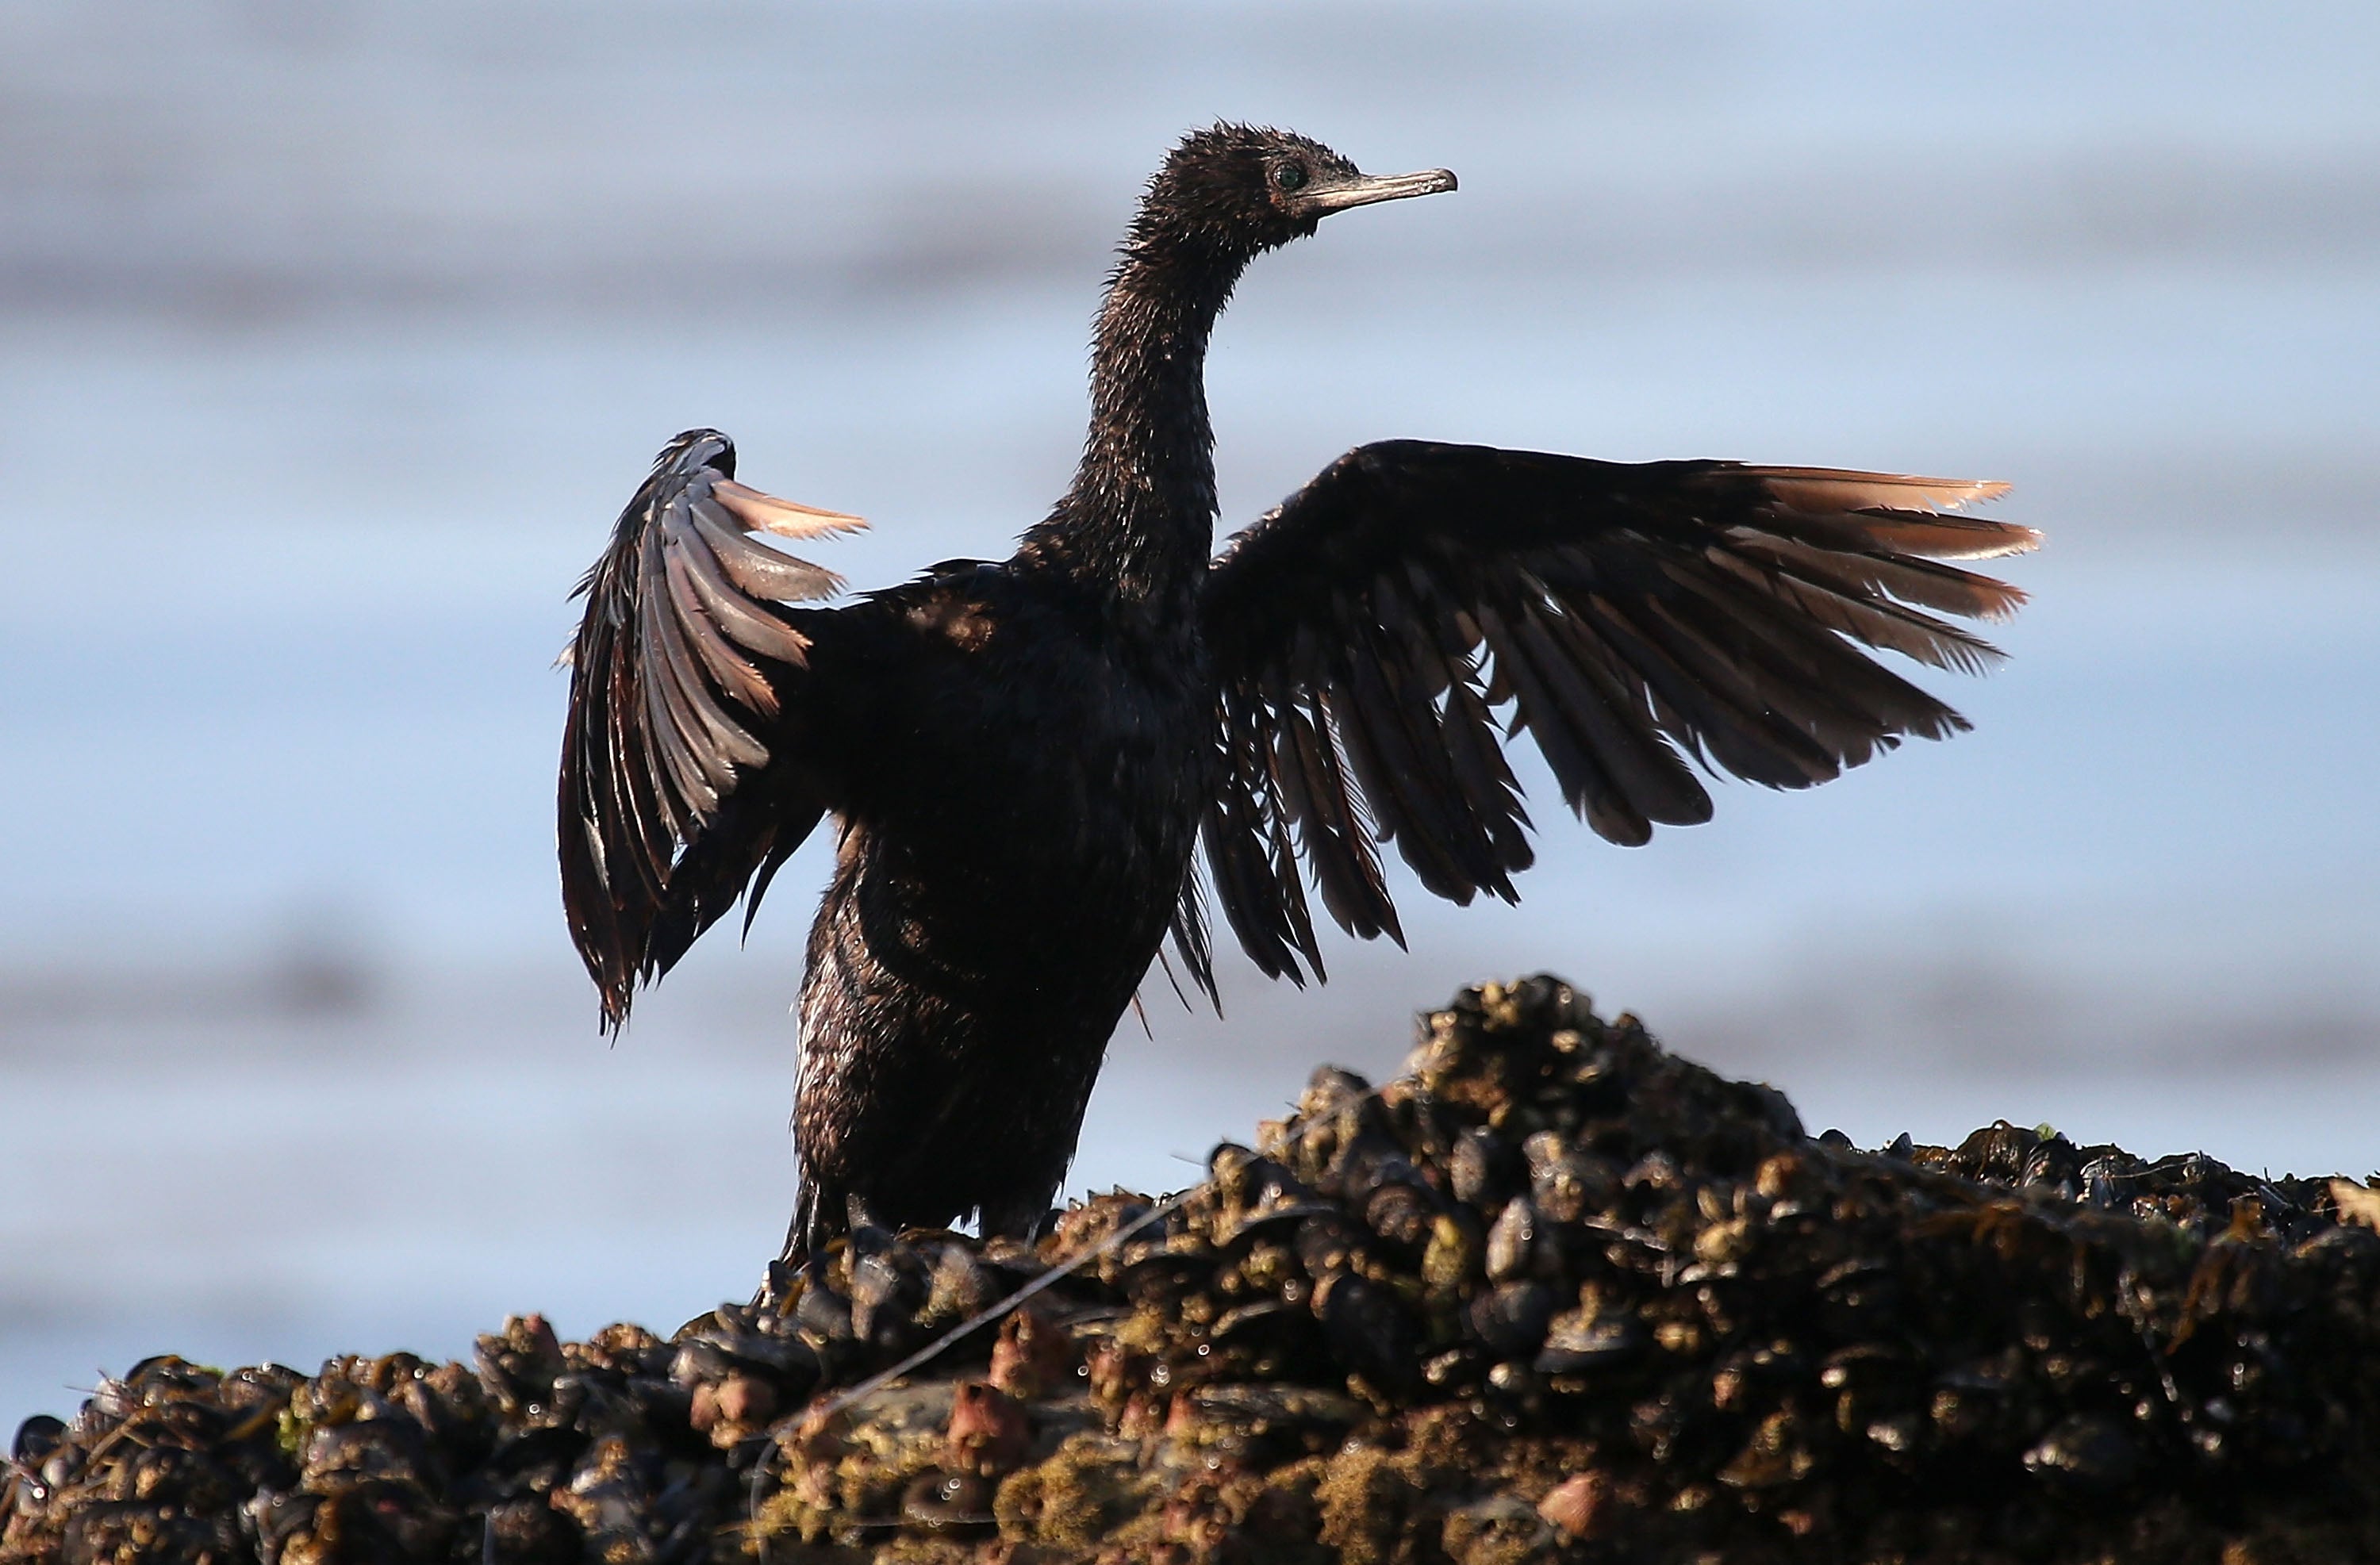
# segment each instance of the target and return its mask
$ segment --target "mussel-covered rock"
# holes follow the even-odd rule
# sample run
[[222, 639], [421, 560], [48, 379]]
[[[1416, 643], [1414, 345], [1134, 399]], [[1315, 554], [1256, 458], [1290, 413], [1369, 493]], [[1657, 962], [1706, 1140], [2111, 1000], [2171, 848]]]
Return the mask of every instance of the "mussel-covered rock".
[[468, 1366], [395, 1355], [226, 1373], [162, 1356], [104, 1379], [74, 1416], [27, 1419], [7, 1449], [0, 1560], [653, 1562], [737, 1559], [1208, 1565], [1658, 1560], [1998, 1565], [2167, 1560], [2191, 1565], [2380, 1559], [2380, 1191], [2355, 1183], [2251, 1177], [2196, 1154], [2157, 1160], [1999, 1121], [1951, 1148], [1808, 1136], [1783, 1097], [1667, 1055], [1632, 1017], [1604, 1021], [1567, 985], [1541, 978], [1471, 990], [1424, 1020], [1407, 1069], [1380, 1086], [1330, 1067], [1316, 1072], [1291, 1117], [1216, 1149], [1202, 1184], [1174, 1200], [1111, 1191], [1070, 1207], [1038, 1243], [864, 1229], [662, 1339], [625, 1324], [569, 1342], [532, 1315], [482, 1337]]

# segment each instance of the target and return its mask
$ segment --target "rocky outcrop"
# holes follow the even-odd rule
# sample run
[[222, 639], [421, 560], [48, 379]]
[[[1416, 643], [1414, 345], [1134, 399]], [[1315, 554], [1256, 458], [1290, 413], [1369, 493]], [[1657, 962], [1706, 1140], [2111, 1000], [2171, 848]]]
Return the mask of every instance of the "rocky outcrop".
[[[2155, 1161], [1998, 1123], [1954, 1149], [1808, 1138], [1785, 1098], [1667, 1055], [1632, 1018], [1602, 1022], [1564, 984], [1543, 978], [1473, 990], [1427, 1018], [1406, 1074], [1378, 1088], [1341, 1071], [1318, 1071], [1293, 1119], [1216, 1150], [1205, 1183], [1169, 1203], [1116, 1192], [1067, 1212], [1036, 1248], [941, 1233], [862, 1234], [664, 1340], [628, 1325], [565, 1344], [532, 1316], [483, 1339], [472, 1367], [395, 1356], [219, 1373], [163, 1357], [110, 1379], [70, 1422], [33, 1419], [17, 1436], [2, 1559], [1036, 1561], [2045, 1561], [2273, 1562], [2380, 1559], [2374, 1434], [2380, 1194], [2341, 1182], [2254, 1180], [2197, 1156]], [[1061, 1265], [1068, 1269], [1022, 1305], [1000, 1304]]]

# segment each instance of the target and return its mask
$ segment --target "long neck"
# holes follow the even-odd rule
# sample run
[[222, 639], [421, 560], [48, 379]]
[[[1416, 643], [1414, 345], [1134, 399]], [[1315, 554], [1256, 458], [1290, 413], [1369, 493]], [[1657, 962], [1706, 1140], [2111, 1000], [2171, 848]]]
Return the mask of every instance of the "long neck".
[[1075, 479], [1049, 517], [1026, 534], [1026, 551], [1075, 578], [1109, 602], [1182, 611], [1207, 570], [1217, 507], [1210, 426], [1202, 382], [1209, 332], [1247, 258], [1207, 252], [1147, 229], [1145, 218], [1129, 240], [1097, 321], [1094, 338], [1090, 427]]

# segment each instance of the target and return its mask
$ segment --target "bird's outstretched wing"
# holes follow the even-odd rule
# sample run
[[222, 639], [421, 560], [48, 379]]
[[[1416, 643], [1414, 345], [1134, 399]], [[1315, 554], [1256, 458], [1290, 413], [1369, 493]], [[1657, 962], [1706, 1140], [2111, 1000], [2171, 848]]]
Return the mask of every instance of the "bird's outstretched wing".
[[[1202, 826], [1208, 869], [1230, 926], [1267, 974], [1296, 979], [1323, 968], [1302, 880], [1310, 875], [1331, 918], [1357, 936], [1401, 935], [1375, 841], [1392, 841], [1427, 890], [1463, 904], [1483, 890], [1512, 901], [1512, 874], [1531, 862], [1527, 822], [1500, 741], [1524, 728], [1534, 735], [1572, 807], [1613, 843], [1644, 843], [1655, 825], [1703, 822], [1712, 804], [1689, 760], [1775, 787], [1822, 782], [1911, 734], [1938, 738], [1967, 726], [1959, 714], [1858, 649], [1887, 649], [1935, 666], [1978, 672], [2000, 654], [1937, 613], [1997, 619], [2024, 601], [2014, 587], [1939, 562], [2022, 552], [2039, 542], [2030, 528], [1943, 513], [2004, 492], [2000, 484], [1699, 461], [1633, 464], [1401, 440], [1354, 449], [1232, 542], [1203, 583], [1198, 616], [1220, 685], [1223, 780]], [[1180, 952], [1211, 995], [1195, 883], [1174, 925]]]
[[804, 677], [814, 636], [831, 633], [832, 613], [782, 609], [781, 603], [828, 597], [842, 585], [833, 574], [759, 543], [754, 531], [807, 539], [865, 526], [858, 518], [794, 504], [735, 482], [735, 446], [715, 431], [691, 430], [671, 441], [617, 523], [610, 546], [577, 588], [587, 610], [567, 654], [573, 675], [560, 773], [558, 844], [564, 902], [572, 937], [600, 992], [607, 1029], [625, 1022], [637, 983], [664, 972], [751, 882], [755, 907], [771, 872], [807, 835], [825, 807], [801, 753]]

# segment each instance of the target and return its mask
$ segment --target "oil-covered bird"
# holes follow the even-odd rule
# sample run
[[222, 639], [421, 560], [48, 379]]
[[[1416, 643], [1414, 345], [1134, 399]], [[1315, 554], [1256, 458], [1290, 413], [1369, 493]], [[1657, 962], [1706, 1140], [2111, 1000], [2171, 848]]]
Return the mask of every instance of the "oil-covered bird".
[[798, 1010], [797, 1197], [785, 1256], [795, 1260], [855, 1225], [940, 1225], [977, 1216], [987, 1232], [1031, 1234], [1048, 1217], [1111, 1034], [1169, 931], [1191, 975], [1214, 993], [1196, 846], [1229, 928], [1263, 972], [1300, 982], [1325, 970], [1318, 924], [1400, 940], [1383, 843], [1437, 896], [1513, 898], [1531, 829], [1504, 746], [1532, 735], [1570, 806], [1601, 836], [1625, 845], [1711, 816], [1706, 774], [1793, 789], [1822, 782], [1913, 734], [1937, 739], [1967, 725], [1955, 711], [1862, 649], [1973, 672], [1998, 654], [1944, 615], [1994, 619], [2022, 602], [2015, 588], [1945, 563], [2029, 550], [2030, 529], [1949, 514], [2004, 485], [1697, 459], [1638, 464], [1401, 439], [1353, 449], [1215, 554], [1217, 493], [1202, 366], [1211, 329], [1246, 264], [1350, 208], [1454, 189], [1446, 170], [1376, 177], [1308, 138], [1221, 124], [1184, 138], [1148, 183], [1096, 315], [1088, 435], [1072, 485], [1004, 562], [945, 561], [910, 583], [826, 607], [839, 579], [752, 536], [806, 538], [859, 524], [740, 485], [728, 438], [698, 429], [669, 443], [585, 581], [559, 786], [559, 859], [568, 922], [611, 1026], [740, 896], [755, 909], [771, 876], [823, 819], [833, 818], [836, 862], [809, 937]]

